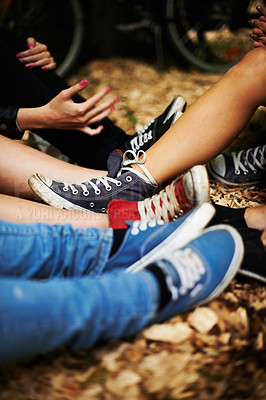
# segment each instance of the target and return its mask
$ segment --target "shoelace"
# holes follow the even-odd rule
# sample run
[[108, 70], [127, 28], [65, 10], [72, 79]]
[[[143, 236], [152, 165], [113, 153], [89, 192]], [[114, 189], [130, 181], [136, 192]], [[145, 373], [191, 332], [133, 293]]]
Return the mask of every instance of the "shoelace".
[[144, 201], [138, 202], [138, 210], [140, 215], [140, 219], [144, 221], [144, 220], [148, 219], [163, 220], [164, 222], [168, 222], [175, 219], [182, 214], [182, 211], [176, 197], [175, 193], [175, 189], [176, 181], [174, 181], [158, 194], [154, 195], [150, 198], [145, 199]]
[[146, 221], [148, 220], [143, 221], [139, 221], [139, 220], [133, 222], [131, 230], [131, 234], [134, 236], [138, 235], [141, 231], [143, 231], [147, 230], [148, 227], [152, 227], [151, 228], [159, 225], [163, 225], [165, 223], [161, 220], [159, 221], [153, 220]]
[[144, 129], [143, 127], [143, 131], [138, 131], [136, 136], [130, 141], [131, 145], [133, 151], [136, 151], [140, 149], [144, 144], [153, 139], [152, 132], [151, 128], [147, 133], [146, 131], [149, 125], [150, 125], [155, 121], [151, 121]]
[[[128, 171], [132, 172], [137, 175], [143, 180], [150, 184], [151, 183], [157, 186], [157, 183], [144, 165], [146, 158], [146, 154], [142, 149], [137, 153], [131, 150], [127, 150], [124, 154], [120, 169], [117, 174], [117, 179], [123, 172]], [[75, 185], [73, 184], [69, 184], [64, 182], [63, 191], [67, 191], [70, 189], [73, 195], [77, 195], [79, 191], [78, 191], [77, 187], [82, 188], [83, 196], [87, 196], [91, 193], [88, 188], [90, 185], [94, 191], [94, 195], [100, 195], [101, 191], [99, 187], [100, 184], [104, 185], [104, 186], [107, 191], [111, 191], [112, 189], [111, 183], [115, 184], [118, 187], [122, 185], [121, 181], [111, 177], [107, 176], [103, 176], [103, 177], [95, 179], [90, 180], [90, 181]], [[132, 164], [137, 164], [143, 171], [147, 177], [147, 178], [139, 172], [128, 167], [127, 166]], [[133, 179], [129, 176], [126, 177], [128, 182]], [[131, 157], [129, 159], [127, 158], [130, 153]]]
[[[263, 171], [265, 169], [266, 161], [264, 154], [266, 151], [266, 145], [262, 146], [264, 147], [259, 146], [254, 149], [242, 150], [237, 153], [233, 151], [232, 156], [233, 160], [235, 169], [235, 174], [238, 175], [243, 171], [244, 175], [248, 174], [249, 170], [245, 167], [247, 166], [255, 175], [257, 172], [257, 168], [259, 168]], [[251, 158], [254, 164], [254, 165], [249, 161], [249, 157]], [[259, 159], [260, 156], [260, 161]]]
[[203, 262], [197, 253], [195, 253], [191, 248], [187, 248], [183, 250], [176, 250], [171, 258], [167, 256], [167, 258], [172, 265], [174, 260], [174, 266], [179, 276], [180, 284], [178, 288], [175, 285], [170, 274], [166, 276], [166, 282], [170, 291], [172, 295], [172, 298], [175, 302], [179, 297], [179, 295], [183, 296], [187, 294], [188, 291], [193, 289], [200, 280], [202, 275], [206, 273], [206, 270]]

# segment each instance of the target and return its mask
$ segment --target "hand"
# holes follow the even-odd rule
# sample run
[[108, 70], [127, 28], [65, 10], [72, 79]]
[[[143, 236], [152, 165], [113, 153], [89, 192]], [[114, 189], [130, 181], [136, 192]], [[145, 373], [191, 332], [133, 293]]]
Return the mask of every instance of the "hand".
[[254, 28], [252, 32], [251, 36], [254, 41], [253, 45], [255, 46], [253, 47], [266, 47], [266, 7], [263, 5], [259, 5], [258, 4], [257, 9], [261, 14], [261, 16], [257, 19], [251, 20], [251, 24]]
[[94, 135], [98, 134], [103, 130], [103, 126], [99, 126], [95, 129], [90, 128], [87, 124], [93, 124], [99, 122], [110, 114], [114, 110], [114, 105], [118, 100], [117, 98], [113, 98], [106, 100], [100, 104], [97, 104], [110, 92], [109, 88], [102, 89], [96, 94], [84, 102], [80, 103], [74, 103], [72, 97], [83, 90], [88, 81], [84, 80], [79, 83], [61, 92], [47, 104], [41, 107], [27, 109], [23, 108], [19, 109], [17, 116], [17, 121], [19, 126], [22, 130], [29, 129], [41, 129], [46, 128], [50, 129], [73, 130], [79, 130], [89, 135]]
[[46, 45], [38, 42], [32, 37], [27, 39], [27, 43], [29, 50], [24, 51], [17, 54], [16, 56], [21, 63], [25, 64], [25, 67], [29, 68], [40, 67], [46, 70], [51, 70], [55, 69], [56, 65], [54, 59], [51, 54], [48, 50]]

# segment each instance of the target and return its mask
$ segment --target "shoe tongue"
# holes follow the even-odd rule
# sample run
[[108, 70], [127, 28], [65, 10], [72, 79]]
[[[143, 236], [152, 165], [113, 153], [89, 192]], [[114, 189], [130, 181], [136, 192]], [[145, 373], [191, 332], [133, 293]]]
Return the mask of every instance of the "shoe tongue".
[[107, 166], [108, 172], [107, 176], [110, 177], [114, 178], [116, 177], [119, 170], [120, 170], [123, 158], [123, 154], [122, 151], [118, 150], [116, 150], [111, 153], [110, 154], [107, 161]]

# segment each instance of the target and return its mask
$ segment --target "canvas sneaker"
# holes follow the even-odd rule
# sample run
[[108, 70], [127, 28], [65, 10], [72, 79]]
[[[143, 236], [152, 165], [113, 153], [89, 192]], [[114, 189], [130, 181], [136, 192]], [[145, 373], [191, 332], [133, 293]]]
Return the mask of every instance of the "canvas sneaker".
[[[107, 207], [110, 201], [114, 199], [121, 199], [133, 201], [142, 200], [153, 195], [157, 189], [157, 183], [143, 164], [146, 159], [146, 154], [142, 151], [135, 153], [129, 150], [122, 155], [121, 152], [114, 152], [110, 154], [107, 164], [108, 168], [108, 175], [90, 180], [90, 181], [78, 184], [71, 184], [55, 181], [42, 175], [37, 173], [30, 178], [28, 182], [32, 190], [45, 202], [57, 208], [78, 211], [89, 212], [106, 213]], [[141, 168], [145, 175], [144, 175], [128, 166], [133, 164], [137, 164]]]
[[[244, 246], [240, 235], [234, 228], [227, 225], [217, 225], [202, 231], [199, 235], [184, 246], [178, 247], [178, 241], [173, 240], [164, 256], [159, 255], [156, 262], [154, 264], [161, 269], [166, 277], [166, 283], [171, 294], [171, 300], [150, 322], [151, 324], [162, 322], [178, 314], [185, 312], [193, 307], [201, 305], [208, 302], [222, 293], [234, 277], [238, 271], [242, 261], [244, 252]], [[131, 269], [131, 273], [138, 270]]]
[[219, 181], [231, 186], [248, 186], [265, 182], [266, 174], [266, 145], [260, 146], [246, 150], [242, 150], [235, 152], [221, 154], [207, 164], [207, 168], [210, 175]]
[[195, 206], [209, 201], [209, 182], [207, 172], [205, 166], [195, 166], [179, 178], [178, 177], [170, 184], [158, 193], [142, 201], [131, 202], [123, 200], [114, 200], [109, 204], [108, 209], [109, 226], [114, 229], [118, 229], [127, 228], [127, 221], [141, 220], [142, 221], [156, 219], [154, 220], [167, 222], [175, 220], [190, 210]]
[[183, 113], [186, 107], [186, 102], [180, 95], [174, 99], [161, 115], [151, 121], [141, 129], [129, 140], [125, 142], [125, 148], [135, 151], [140, 150], [140, 149], [145, 151], [149, 148], [170, 128]]
[[108, 261], [104, 271], [115, 268], [128, 268], [128, 273], [132, 270], [136, 271], [143, 268], [146, 264], [154, 261], [168, 253], [171, 249], [174, 243], [181, 247], [193, 238], [209, 223], [215, 212], [214, 207], [208, 203], [204, 203], [177, 220], [166, 224], [162, 221], [138, 221], [130, 222], [122, 243], [118, 250]]

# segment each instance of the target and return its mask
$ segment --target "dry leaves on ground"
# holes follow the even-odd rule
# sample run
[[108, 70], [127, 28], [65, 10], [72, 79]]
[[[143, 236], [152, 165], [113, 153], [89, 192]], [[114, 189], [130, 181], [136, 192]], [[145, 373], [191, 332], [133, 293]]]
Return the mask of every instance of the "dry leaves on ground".
[[[136, 336], [127, 340], [116, 340], [88, 351], [77, 351], [62, 349], [27, 362], [1, 367], [0, 400], [74, 400], [148, 399], [239, 400], [264, 400], [266, 396], [266, 287], [260, 283], [237, 278], [220, 297], [206, 305], [174, 318], [160, 325], [153, 326]], [[160, 113], [177, 94], [182, 94], [190, 104], [219, 78], [219, 75], [208, 75], [193, 71], [186, 72], [173, 67], [160, 75], [153, 66], [129, 59], [111, 59], [91, 62], [82, 68], [70, 79], [70, 83], [76, 82], [80, 79], [87, 78], [89, 82], [86, 92], [87, 97], [104, 86], [111, 86], [113, 95], [118, 96], [120, 100], [113, 115], [117, 123], [129, 133], [133, 133], [136, 127], [141, 126]], [[211, 183], [211, 198], [219, 204], [234, 207], [254, 206], [266, 203], [266, 190], [258, 187], [231, 189], [221, 184]], [[251, 122], [252, 134], [247, 129], [234, 145], [246, 147], [261, 135], [260, 120], [265, 117], [261, 109]]]

